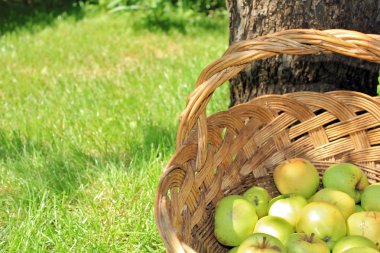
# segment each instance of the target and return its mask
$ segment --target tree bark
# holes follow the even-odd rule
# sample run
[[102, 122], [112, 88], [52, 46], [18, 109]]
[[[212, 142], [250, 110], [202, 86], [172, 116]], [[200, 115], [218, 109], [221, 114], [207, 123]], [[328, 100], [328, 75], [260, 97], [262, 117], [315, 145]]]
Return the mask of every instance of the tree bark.
[[[317, 55], [295, 56], [283, 55], [255, 62], [248, 68], [230, 81], [231, 105], [241, 103], [259, 95], [272, 93], [279, 94], [297, 91], [355, 90], [376, 96], [377, 77], [379, 72], [379, 65], [336, 54], [328, 55]], [[276, 0], [226, 0], [230, 22], [230, 44], [239, 41], [252, 38], [287, 29], [298, 28], [330, 29], [335, 28], [349, 29], [369, 33], [380, 33], [380, 0], [288, 0], [284, 1]]]

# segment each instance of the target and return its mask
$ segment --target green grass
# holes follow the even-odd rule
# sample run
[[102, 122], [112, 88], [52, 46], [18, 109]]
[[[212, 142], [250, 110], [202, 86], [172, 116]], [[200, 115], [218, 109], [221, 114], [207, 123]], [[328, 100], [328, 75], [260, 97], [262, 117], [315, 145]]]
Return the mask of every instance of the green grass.
[[[85, 15], [79, 20], [68, 15], [59, 16], [47, 25], [38, 24], [32, 29], [33, 24], [0, 34], [0, 248], [1, 252], [163, 252], [164, 248], [157, 231], [153, 212], [155, 191], [163, 168], [173, 152], [179, 112], [184, 109], [186, 97], [190, 92], [202, 68], [222, 54], [228, 43], [228, 29], [226, 17], [214, 17], [214, 21], [202, 17], [197, 22], [185, 23], [186, 30], [177, 31], [174, 26], [168, 32], [145, 30], [141, 15], [134, 13], [113, 14], [97, 14]], [[228, 106], [228, 87], [223, 87], [217, 94], [211, 105], [211, 111], [220, 110]]]

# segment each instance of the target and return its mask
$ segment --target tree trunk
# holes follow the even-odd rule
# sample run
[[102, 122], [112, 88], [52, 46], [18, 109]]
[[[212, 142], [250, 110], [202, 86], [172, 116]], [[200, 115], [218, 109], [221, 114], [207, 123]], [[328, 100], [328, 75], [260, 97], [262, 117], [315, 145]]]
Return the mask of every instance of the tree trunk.
[[[297, 91], [357, 90], [372, 95], [376, 94], [377, 79], [379, 68], [377, 64], [365, 62], [360, 60], [335, 54], [328, 55], [317, 55], [295, 56], [283, 55], [255, 62], [248, 68], [230, 81], [231, 99], [231, 105], [245, 102], [258, 95], [274, 93], [280, 94]], [[288, 0], [284, 1], [276, 0], [227, 0], [227, 5], [230, 21], [230, 44], [234, 42], [252, 38], [287, 29], [298, 28], [330, 29], [335, 28], [349, 29], [369, 33], [380, 33], [380, 0]]]

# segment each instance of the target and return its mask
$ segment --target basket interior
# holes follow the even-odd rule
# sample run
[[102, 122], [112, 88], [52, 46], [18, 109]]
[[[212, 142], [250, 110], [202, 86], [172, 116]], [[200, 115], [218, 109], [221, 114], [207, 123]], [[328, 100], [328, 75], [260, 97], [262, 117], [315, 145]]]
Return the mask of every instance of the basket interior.
[[[189, 246], [196, 252], [227, 252], [228, 248], [218, 243], [213, 234], [214, 206], [224, 195], [240, 194], [253, 185], [261, 186], [267, 189], [272, 196], [279, 195], [272, 179], [272, 172], [276, 165], [286, 159], [300, 157], [310, 160], [317, 168], [321, 175], [325, 169], [333, 163], [347, 161], [358, 165], [365, 171], [371, 182], [380, 182], [380, 99], [354, 92], [339, 91], [326, 93], [303, 92], [284, 95], [270, 95], [257, 98], [249, 102], [212, 115], [207, 120], [207, 147], [199, 147], [197, 126], [192, 130], [185, 144], [177, 150], [169, 163], [161, 180], [159, 190], [161, 194], [167, 198], [166, 205], [169, 214], [170, 224], [179, 240]], [[199, 160], [200, 151], [206, 154], [204, 161]]]

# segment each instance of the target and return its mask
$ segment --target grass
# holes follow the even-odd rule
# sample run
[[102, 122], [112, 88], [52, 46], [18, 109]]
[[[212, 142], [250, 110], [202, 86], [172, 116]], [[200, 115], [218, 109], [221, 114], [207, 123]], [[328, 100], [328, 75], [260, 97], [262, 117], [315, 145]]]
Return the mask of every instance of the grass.
[[[153, 212], [155, 191], [163, 168], [173, 152], [179, 112], [184, 109], [186, 98], [202, 68], [222, 54], [228, 43], [226, 17], [199, 18], [197, 22], [184, 23], [185, 30], [178, 31], [173, 27], [164, 31], [146, 29], [141, 15], [137, 13], [108, 14], [90, 13], [79, 18], [68, 15], [59, 15], [47, 24], [39, 23], [34, 28], [32, 23], [12, 29], [4, 29], [0, 39], [0, 252], [164, 252], [156, 227]], [[213, 112], [228, 106], [228, 87], [223, 87], [217, 94], [210, 107]], [[198, 28], [196, 24], [207, 24]]]

